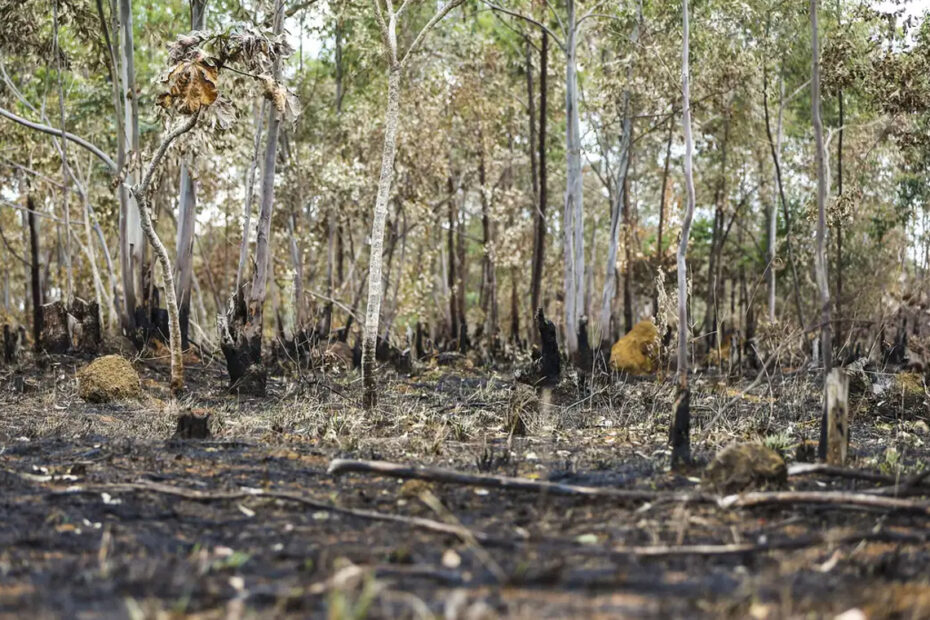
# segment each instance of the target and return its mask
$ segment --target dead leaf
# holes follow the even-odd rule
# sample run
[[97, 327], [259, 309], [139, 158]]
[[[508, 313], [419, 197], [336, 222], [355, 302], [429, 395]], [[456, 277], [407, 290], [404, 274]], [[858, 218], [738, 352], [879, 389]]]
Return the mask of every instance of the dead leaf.
[[203, 108], [208, 107], [215, 102], [218, 96], [217, 79], [219, 70], [201, 59], [178, 62], [170, 71], [163, 81], [168, 89], [158, 95], [157, 104], [166, 109], [174, 109], [183, 114], [193, 114]]

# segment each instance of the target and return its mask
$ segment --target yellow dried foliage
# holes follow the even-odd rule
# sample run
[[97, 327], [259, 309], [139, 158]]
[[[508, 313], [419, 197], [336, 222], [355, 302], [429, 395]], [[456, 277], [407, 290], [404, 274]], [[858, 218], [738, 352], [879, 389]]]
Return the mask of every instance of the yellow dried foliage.
[[660, 341], [658, 331], [654, 323], [650, 320], [645, 320], [636, 324], [632, 330], [616, 342], [611, 349], [610, 363], [613, 369], [635, 375], [649, 374], [657, 370], [660, 346]]
[[166, 109], [173, 108], [183, 114], [192, 114], [214, 103], [218, 96], [217, 83], [218, 69], [200, 60], [179, 62], [168, 74], [164, 82], [167, 86], [167, 90], [158, 95], [158, 105]]

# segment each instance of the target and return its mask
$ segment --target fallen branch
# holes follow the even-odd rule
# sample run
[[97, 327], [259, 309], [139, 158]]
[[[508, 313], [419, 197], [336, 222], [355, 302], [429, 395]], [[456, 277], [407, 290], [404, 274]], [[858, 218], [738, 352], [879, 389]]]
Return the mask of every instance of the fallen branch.
[[152, 482], [138, 482], [76, 486], [60, 491], [52, 492], [57, 495], [65, 495], [77, 493], [87, 494], [139, 492], [149, 492], [178, 497], [192, 501], [205, 502], [239, 500], [249, 498], [266, 498], [293, 502], [319, 510], [362, 519], [397, 523], [437, 533], [455, 536], [465, 542], [476, 540], [482, 543], [498, 546], [515, 546], [515, 541], [494, 537], [486, 533], [429, 519], [362, 509], [355, 509], [336, 506], [294, 493], [283, 491], [270, 491], [250, 488], [237, 491], [209, 493], [175, 486]]
[[718, 500], [718, 505], [723, 508], [746, 508], [765, 505], [792, 504], [814, 504], [852, 507], [864, 509], [874, 508], [918, 514], [930, 517], [930, 503], [913, 501], [864, 493], [800, 491], [785, 491], [783, 492], [757, 492], [723, 497]]
[[745, 543], [666, 546], [660, 545], [640, 547], [614, 547], [609, 550], [615, 555], [629, 555], [641, 558], [656, 558], [678, 556], [717, 556], [740, 555], [782, 550], [794, 550], [826, 544], [836, 545], [847, 544], [856, 544], [863, 542], [925, 543], [930, 539], [926, 533], [917, 534], [888, 531], [865, 531], [839, 536], [832, 536], [828, 533], [803, 536], [797, 538], [760, 543]]
[[821, 475], [886, 483], [890, 484], [894, 484], [899, 481], [894, 477], [878, 473], [835, 466], [823, 463], [796, 463], [788, 466], [788, 476], [791, 477], [809, 475]]
[[398, 478], [417, 479], [434, 482], [510, 490], [527, 491], [565, 496], [603, 498], [607, 498], [624, 501], [654, 501], [659, 500], [686, 503], [712, 503], [716, 499], [709, 495], [697, 493], [673, 493], [657, 491], [616, 489], [610, 488], [572, 485], [513, 477], [482, 474], [472, 474], [451, 470], [420, 466], [409, 466], [383, 461], [374, 461], [335, 459], [330, 464], [327, 471], [331, 474], [336, 474], [349, 472], [369, 473]]
[[[536, 549], [594, 557], [606, 557], [614, 559], [698, 556], [702, 557], [740, 555], [782, 550], [793, 550], [825, 544], [837, 545], [859, 543], [864, 541], [919, 544], [929, 542], [930, 534], [923, 532], [917, 534], [884, 530], [878, 531], [871, 530], [832, 537], [829, 532], [785, 540], [757, 543], [634, 546], [619, 546], [585, 545], [573, 540], [553, 539], [502, 538], [465, 527], [424, 518], [368, 510], [339, 507], [291, 492], [256, 489], [212, 493], [153, 482], [137, 482], [75, 486], [52, 492], [53, 495], [146, 492], [161, 494], [199, 502], [229, 501], [251, 498], [264, 498], [293, 502], [319, 510], [361, 519], [395, 523], [440, 534], [455, 536], [464, 542], [477, 541], [487, 545], [514, 550], [527, 547], [532, 543]], [[888, 498], [871, 497], [867, 499], [888, 503]], [[783, 495], [757, 493], [742, 497]]]

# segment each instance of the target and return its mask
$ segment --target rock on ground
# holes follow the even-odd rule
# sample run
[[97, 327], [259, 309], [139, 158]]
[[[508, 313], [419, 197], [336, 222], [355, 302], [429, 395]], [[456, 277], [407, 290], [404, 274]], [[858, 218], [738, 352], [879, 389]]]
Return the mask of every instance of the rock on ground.
[[779, 486], [787, 483], [787, 467], [782, 457], [775, 451], [759, 443], [732, 443], [716, 454], [705, 470], [704, 483], [720, 493], [731, 494], [758, 487]]
[[77, 373], [79, 396], [86, 401], [96, 403], [105, 403], [114, 401], [138, 399], [142, 396], [141, 381], [138, 374], [129, 361], [118, 355], [110, 355], [97, 358]]

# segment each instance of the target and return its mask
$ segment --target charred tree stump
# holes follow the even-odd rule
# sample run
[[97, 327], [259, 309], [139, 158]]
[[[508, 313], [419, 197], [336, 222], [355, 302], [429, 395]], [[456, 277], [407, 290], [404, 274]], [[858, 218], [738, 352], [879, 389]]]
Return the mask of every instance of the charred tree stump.
[[179, 416], [176, 429], [172, 439], [208, 439], [212, 437], [209, 426], [210, 414], [198, 414], [194, 412], [189, 412]]
[[41, 289], [39, 256], [40, 252], [34, 201], [30, 194], [27, 198], [27, 221], [29, 230], [30, 252], [30, 276], [33, 318], [33, 341], [34, 350], [38, 353], [41, 349], [41, 335], [43, 323], [42, 293]]
[[587, 317], [583, 317], [579, 320], [578, 333], [578, 350], [576, 353], [574, 362], [576, 367], [585, 374], [590, 374], [593, 367], [594, 354], [589, 344], [588, 331], [588, 321]]
[[230, 311], [225, 318], [225, 325], [220, 326], [221, 346], [230, 379], [229, 391], [254, 396], [265, 396], [268, 373], [262, 364], [261, 353], [261, 324], [248, 321], [248, 310], [241, 289], [235, 296]]
[[63, 354], [71, 352], [97, 354], [102, 340], [102, 332], [99, 320], [99, 308], [97, 302], [87, 302], [76, 298], [69, 306], [62, 301], [57, 301], [42, 307], [43, 327], [40, 338], [42, 351], [52, 354]]
[[670, 444], [672, 449], [671, 460], [671, 466], [673, 470], [688, 466], [692, 463], [690, 440], [690, 390], [685, 388], [679, 390], [675, 405], [675, 414], [670, 434]]
[[69, 327], [68, 312], [64, 302], [56, 301], [42, 307], [43, 324], [40, 333], [40, 350], [46, 353], [55, 354], [65, 354], [71, 349], [71, 337]]
[[557, 384], [560, 378], [561, 362], [556, 335], [555, 325], [545, 317], [542, 308], [538, 308], [534, 318], [541, 344], [541, 349], [538, 356], [534, 358], [532, 365], [528, 372], [523, 372], [517, 375], [517, 380], [538, 387], [552, 386]]

